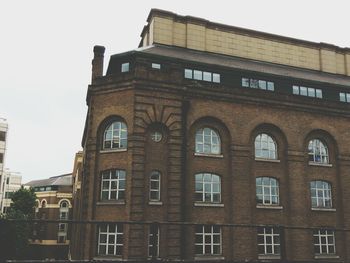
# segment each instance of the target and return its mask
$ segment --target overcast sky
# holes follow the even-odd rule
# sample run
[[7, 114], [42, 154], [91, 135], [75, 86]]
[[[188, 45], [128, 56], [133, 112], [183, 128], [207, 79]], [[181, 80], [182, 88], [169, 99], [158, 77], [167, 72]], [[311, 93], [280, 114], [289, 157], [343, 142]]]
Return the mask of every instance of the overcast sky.
[[12, 0], [0, 2], [0, 116], [7, 119], [9, 126], [9, 132], [5, 165], [8, 169], [22, 173], [23, 182], [71, 172], [75, 153], [81, 149], [81, 141], [85, 117], [87, 109], [85, 101], [87, 87], [91, 78], [91, 63], [93, 46], [98, 44], [106, 47], [106, 65], [110, 55], [134, 49], [138, 46], [141, 32], [151, 8], [158, 8], [168, 10], [183, 15], [197, 16], [212, 21], [317, 42], [324, 42], [350, 48], [350, 1], [335, 0], [331, 1], [321, 0], [264, 0], [196, 1], [182, 0], [170, 1], [164, 0], [92, 1], [62, 0], [58, 1]]

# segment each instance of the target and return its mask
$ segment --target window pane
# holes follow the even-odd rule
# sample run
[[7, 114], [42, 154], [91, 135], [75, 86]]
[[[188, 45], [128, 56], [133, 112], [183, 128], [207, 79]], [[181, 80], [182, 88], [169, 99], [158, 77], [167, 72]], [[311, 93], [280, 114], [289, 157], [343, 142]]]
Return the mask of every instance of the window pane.
[[213, 254], [220, 254], [221, 253], [220, 250], [220, 245], [214, 245], [213, 248]]
[[302, 87], [301, 85], [300, 90], [300, 95], [305, 96], [309, 95], [307, 93], [307, 88], [306, 87]]
[[156, 69], [160, 69], [161, 67], [161, 65], [157, 63], [152, 63], [152, 68]]
[[308, 96], [313, 97], [315, 97], [315, 89], [313, 88], [308, 88]]
[[193, 79], [200, 80], [202, 80], [202, 71], [194, 70], [193, 73]]
[[206, 81], [211, 82], [212, 80], [212, 73], [208, 72], [203, 72], [203, 80]]
[[346, 101], [349, 102], [350, 102], [350, 93], [347, 93], [346, 96]]
[[190, 69], [185, 69], [185, 78], [190, 79], [194, 78], [193, 77], [192, 74], [192, 70]]
[[129, 70], [129, 63], [123, 63], [121, 66], [121, 72], [128, 72]]
[[339, 93], [339, 97], [340, 101], [345, 102], [346, 100], [346, 98], [345, 93]]
[[259, 81], [259, 88], [265, 90], [267, 89], [267, 86], [266, 81], [260, 80]]
[[316, 97], [318, 98], [322, 98], [322, 90], [320, 89], [316, 89]]
[[249, 87], [249, 79], [247, 78], [242, 78], [242, 87]]
[[250, 79], [250, 87], [253, 88], [258, 88], [259, 87], [258, 80], [252, 79]]
[[267, 82], [267, 87], [269, 91], [274, 91], [274, 83], [272, 82]]
[[299, 86], [293, 86], [293, 94], [298, 95], [299, 95]]
[[213, 73], [212, 77], [213, 75], [213, 82], [218, 83], [220, 83], [221, 82], [220, 75], [221, 74]]

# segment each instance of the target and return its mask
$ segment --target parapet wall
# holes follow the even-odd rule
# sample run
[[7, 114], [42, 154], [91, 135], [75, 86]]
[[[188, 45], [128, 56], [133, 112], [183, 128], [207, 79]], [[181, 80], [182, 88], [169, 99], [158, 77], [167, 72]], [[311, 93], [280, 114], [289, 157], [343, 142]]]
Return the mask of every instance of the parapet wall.
[[145, 46], [153, 44], [162, 44], [227, 55], [280, 64], [325, 72], [350, 76], [350, 49], [323, 43], [317, 43], [285, 37], [231, 26], [215, 23], [199, 18], [187, 16], [182, 16], [169, 12], [156, 9], [152, 9], [148, 18], [148, 24], [144, 29], [141, 35], [142, 38], [140, 46]]

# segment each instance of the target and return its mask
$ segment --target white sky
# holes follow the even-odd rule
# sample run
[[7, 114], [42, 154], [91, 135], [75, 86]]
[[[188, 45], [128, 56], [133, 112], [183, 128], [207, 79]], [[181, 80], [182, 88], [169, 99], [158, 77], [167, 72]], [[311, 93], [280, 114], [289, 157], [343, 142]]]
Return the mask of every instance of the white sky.
[[8, 118], [9, 132], [5, 166], [13, 171], [22, 172], [23, 182], [72, 172], [74, 155], [80, 148], [86, 111], [85, 96], [91, 76], [92, 47], [97, 44], [106, 46], [105, 65], [107, 65], [110, 55], [134, 49], [138, 46], [142, 29], [151, 8], [160, 8], [180, 14], [200, 17], [216, 22], [318, 42], [324, 42], [350, 48], [350, 0], [288, 0], [220, 0], [212, 1], [178, 0], [174, 1], [160, 0], [97, 1], [67, 0], [56, 1], [42, 0], [0, 1], [0, 117]]

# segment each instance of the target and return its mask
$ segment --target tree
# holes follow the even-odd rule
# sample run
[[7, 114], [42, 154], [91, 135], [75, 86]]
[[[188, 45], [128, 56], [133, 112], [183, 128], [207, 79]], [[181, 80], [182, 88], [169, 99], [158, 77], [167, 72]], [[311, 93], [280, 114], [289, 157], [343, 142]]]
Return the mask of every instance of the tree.
[[[34, 213], [36, 196], [33, 188], [28, 189], [24, 189], [23, 185], [19, 190], [14, 193], [12, 197], [12, 203], [6, 214], [0, 217], [0, 232], [2, 233], [0, 236], [0, 244], [1, 250], [5, 252], [0, 254], [0, 261], [7, 259], [23, 259], [27, 256], [28, 250], [28, 240], [30, 237], [32, 229], [32, 222], [24, 222], [27, 220], [33, 219]], [[22, 220], [20, 221], [14, 221], [16, 220]]]
[[36, 196], [35, 192], [33, 188], [28, 189], [24, 189], [23, 186], [17, 191], [15, 192], [14, 193], [12, 197], [12, 203], [10, 209], [10, 210], [19, 211], [29, 219], [32, 219], [34, 215], [34, 211]]

